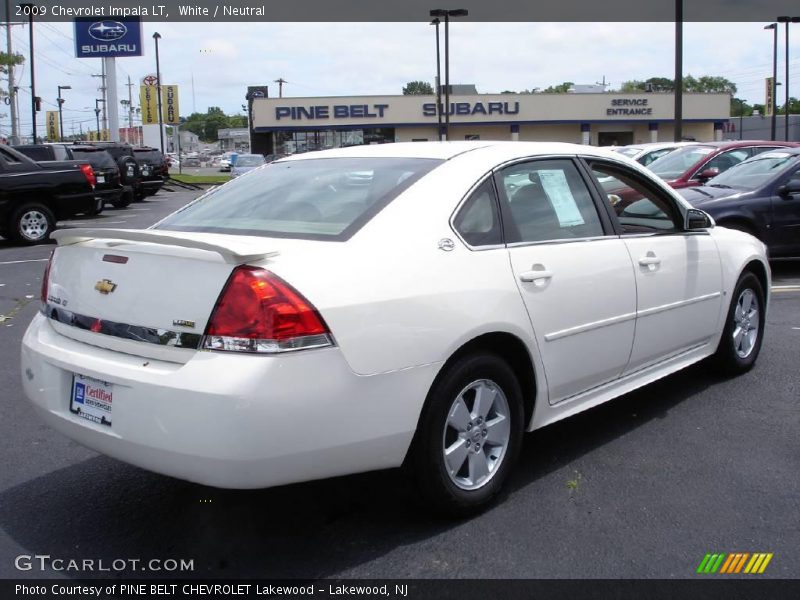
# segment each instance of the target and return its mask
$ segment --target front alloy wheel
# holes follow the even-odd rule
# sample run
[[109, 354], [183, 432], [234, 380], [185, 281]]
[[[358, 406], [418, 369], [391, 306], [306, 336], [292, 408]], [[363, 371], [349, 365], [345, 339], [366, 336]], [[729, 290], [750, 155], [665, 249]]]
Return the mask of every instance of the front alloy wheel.
[[747, 371], [752, 368], [758, 356], [762, 343], [765, 323], [764, 319], [765, 295], [759, 279], [751, 272], [747, 271], [742, 274], [731, 297], [732, 301], [728, 311], [724, 329], [717, 349], [711, 360], [718, 370], [726, 374], [736, 375]]
[[752, 289], [746, 288], [739, 295], [734, 312], [734, 325], [732, 334], [735, 351], [740, 358], [745, 359], [752, 353], [755, 348], [759, 335], [760, 316], [759, 311], [759, 304]]

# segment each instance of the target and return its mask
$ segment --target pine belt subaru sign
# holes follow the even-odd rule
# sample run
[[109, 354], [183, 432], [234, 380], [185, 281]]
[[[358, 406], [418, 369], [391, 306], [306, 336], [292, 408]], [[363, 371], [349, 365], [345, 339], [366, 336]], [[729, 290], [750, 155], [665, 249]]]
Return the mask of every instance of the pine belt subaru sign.
[[142, 56], [142, 45], [141, 24], [138, 18], [129, 18], [120, 20], [108, 19], [81, 19], [74, 20], [75, 31], [76, 57], [81, 58]]

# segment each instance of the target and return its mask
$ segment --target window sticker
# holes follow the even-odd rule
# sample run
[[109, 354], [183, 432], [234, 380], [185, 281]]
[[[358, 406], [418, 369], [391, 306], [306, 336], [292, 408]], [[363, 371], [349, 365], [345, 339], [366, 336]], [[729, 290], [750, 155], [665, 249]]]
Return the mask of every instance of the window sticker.
[[569, 186], [565, 173], [561, 170], [555, 169], [552, 170], [543, 170], [537, 171], [541, 182], [544, 189], [550, 199], [551, 204], [556, 212], [561, 227], [568, 227], [586, 224], [578, 208]]

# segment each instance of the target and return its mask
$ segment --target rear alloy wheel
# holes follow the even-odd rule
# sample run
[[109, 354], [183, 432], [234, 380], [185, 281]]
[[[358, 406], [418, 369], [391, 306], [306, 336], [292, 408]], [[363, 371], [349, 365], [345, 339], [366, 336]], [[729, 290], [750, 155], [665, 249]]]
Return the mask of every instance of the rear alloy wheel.
[[30, 203], [22, 206], [13, 213], [8, 227], [9, 231], [15, 239], [27, 244], [35, 244], [47, 241], [51, 232], [54, 230], [56, 222], [52, 212], [44, 205], [36, 203]]
[[523, 428], [522, 393], [512, 369], [499, 356], [481, 353], [467, 356], [452, 365], [437, 380], [430, 392], [407, 465], [416, 481], [422, 495], [437, 511], [452, 516], [462, 516], [476, 512], [486, 507], [500, 490], [519, 452]]
[[757, 277], [752, 272], [745, 272], [741, 276], [734, 292], [720, 343], [712, 359], [720, 370], [728, 374], [739, 374], [750, 370], [757, 359], [762, 343], [765, 321], [764, 309], [765, 305], [763, 288]]

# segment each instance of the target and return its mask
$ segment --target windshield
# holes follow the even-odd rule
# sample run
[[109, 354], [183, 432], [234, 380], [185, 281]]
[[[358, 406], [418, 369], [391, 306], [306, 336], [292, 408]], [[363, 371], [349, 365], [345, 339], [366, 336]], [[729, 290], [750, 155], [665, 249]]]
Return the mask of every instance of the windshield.
[[237, 159], [235, 167], [255, 167], [263, 165], [266, 162], [264, 157], [260, 155], [240, 155]]
[[692, 146], [673, 151], [651, 163], [648, 168], [657, 175], [666, 180], [676, 179], [680, 177], [688, 170], [714, 151], [716, 148], [703, 146]]
[[613, 149], [613, 150], [619, 153], [629, 157], [633, 157], [643, 150], [641, 148], [633, 147], [621, 147]]
[[276, 237], [343, 241], [348, 239], [393, 199], [443, 161], [428, 159], [390, 158], [333, 158], [300, 160], [271, 163], [245, 177], [237, 178], [200, 198], [158, 224], [157, 229], [222, 233]]
[[776, 175], [784, 171], [787, 166], [797, 164], [800, 155], [786, 152], [766, 152], [739, 164], [711, 179], [706, 185], [713, 186], [722, 186], [746, 190], [754, 190], [760, 188]]

